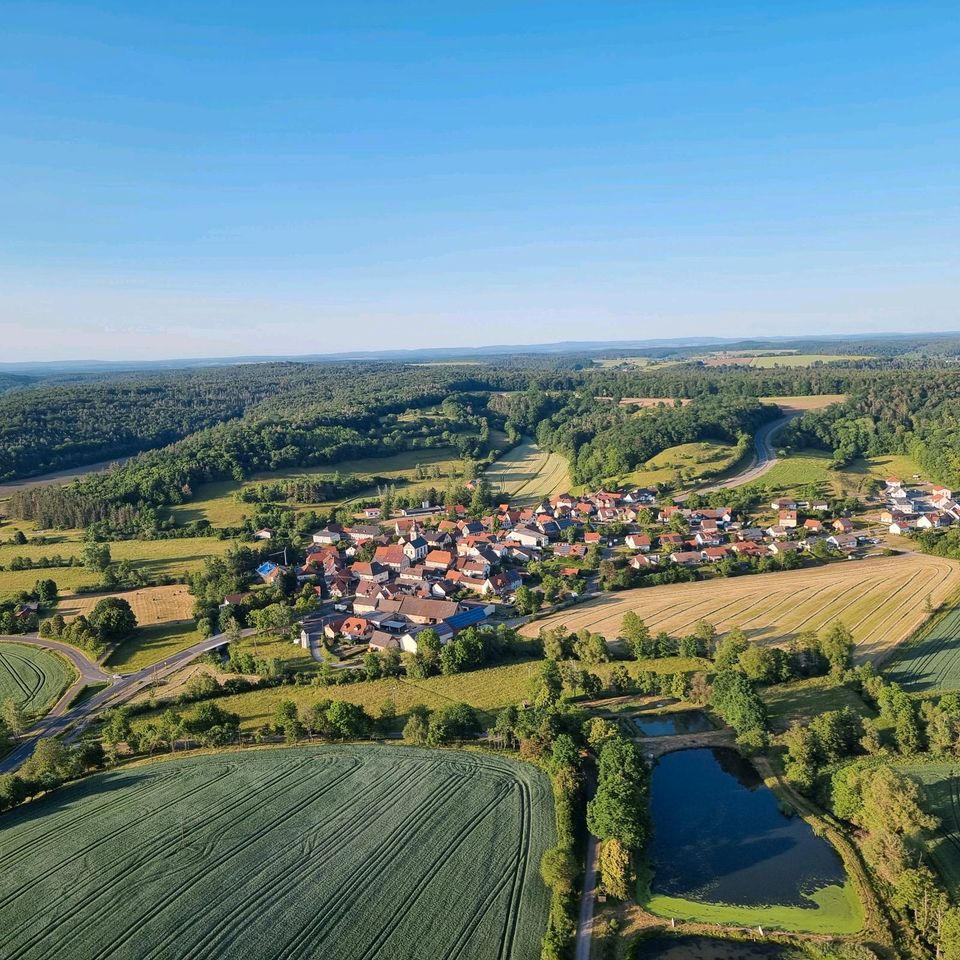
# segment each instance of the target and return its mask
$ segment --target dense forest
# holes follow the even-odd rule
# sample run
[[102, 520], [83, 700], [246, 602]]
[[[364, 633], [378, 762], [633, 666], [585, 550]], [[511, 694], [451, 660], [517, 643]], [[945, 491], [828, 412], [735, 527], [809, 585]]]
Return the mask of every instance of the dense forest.
[[[272, 363], [108, 376], [22, 387], [0, 396], [0, 479], [131, 455], [126, 465], [62, 486], [24, 488], [13, 495], [5, 509], [11, 516], [35, 520], [44, 527], [82, 527], [101, 522], [126, 535], [159, 528], [172, 506], [189, 500], [198, 484], [297, 467], [335, 466], [340, 460], [449, 446], [462, 458], [484, 460], [525, 433], [569, 460], [573, 482], [594, 485], [628, 472], [669, 446], [703, 439], [745, 446], [758, 427], [777, 415], [774, 407], [757, 402], [763, 396], [845, 394], [846, 401], [800, 417], [784, 438], [791, 446], [830, 449], [838, 467], [859, 456], [907, 452], [935, 478], [960, 486], [960, 373], [946, 360], [932, 361], [919, 344], [912, 364], [902, 356], [792, 368], [710, 367], [695, 361], [650, 369], [598, 367], [578, 356], [515, 358], [512, 364]], [[640, 414], [616, 401], [629, 396], [692, 400], [688, 405], [669, 402]]]

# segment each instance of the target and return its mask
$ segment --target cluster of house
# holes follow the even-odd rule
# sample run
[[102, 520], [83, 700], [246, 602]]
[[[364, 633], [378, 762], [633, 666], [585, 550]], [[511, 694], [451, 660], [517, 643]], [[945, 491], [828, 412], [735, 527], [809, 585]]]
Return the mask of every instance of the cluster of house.
[[891, 477], [886, 479], [883, 495], [886, 502], [885, 508], [880, 511], [880, 522], [888, 525], [892, 534], [908, 534], [916, 530], [936, 529], [948, 526], [960, 520], [960, 505], [953, 498], [952, 490], [941, 485], [921, 486], [907, 486], [899, 478]]
[[[495, 611], [497, 603], [511, 600], [522, 581], [518, 569], [540, 555], [549, 538], [536, 527], [533, 510], [511, 510], [507, 504], [481, 519], [445, 517], [427, 503], [383, 524], [359, 522], [346, 528], [335, 524], [314, 533], [303, 563], [291, 569], [299, 581], [313, 583], [320, 597], [335, 601], [335, 610], [305, 622], [300, 643], [310, 649], [322, 639], [384, 651], [393, 648], [405, 652], [417, 652], [417, 635], [429, 627], [436, 631], [444, 643], [466, 627], [481, 623]], [[255, 570], [262, 582], [271, 583], [291, 568], [267, 561]], [[374, 507], [359, 514], [358, 521], [375, 520]]]

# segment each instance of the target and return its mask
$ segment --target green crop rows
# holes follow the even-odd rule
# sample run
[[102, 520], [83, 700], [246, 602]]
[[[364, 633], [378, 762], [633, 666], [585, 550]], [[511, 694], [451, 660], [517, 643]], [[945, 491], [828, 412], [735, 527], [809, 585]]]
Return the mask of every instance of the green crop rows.
[[905, 646], [895, 655], [886, 672], [888, 679], [899, 683], [906, 689], [912, 691], [943, 690], [960, 690], [960, 606], [956, 606], [932, 623], [917, 640]]
[[898, 769], [923, 782], [923, 808], [940, 820], [931, 852], [936, 867], [953, 896], [960, 894], [960, 769], [952, 762], [931, 762], [903, 765]]
[[72, 677], [70, 668], [58, 655], [49, 651], [19, 643], [3, 642], [0, 646], [0, 703], [11, 697], [29, 714], [38, 714], [53, 704], [70, 682]]
[[3, 818], [3, 843], [0, 852], [0, 927], [4, 932], [4, 954], [26, 960], [86, 957], [147, 959], [208, 957], [347, 960], [373, 960], [378, 957], [476, 960], [538, 957], [550, 899], [537, 871], [541, 855], [555, 840], [551, 790], [547, 778], [533, 767], [489, 756], [386, 746], [265, 749], [157, 762], [92, 777]]

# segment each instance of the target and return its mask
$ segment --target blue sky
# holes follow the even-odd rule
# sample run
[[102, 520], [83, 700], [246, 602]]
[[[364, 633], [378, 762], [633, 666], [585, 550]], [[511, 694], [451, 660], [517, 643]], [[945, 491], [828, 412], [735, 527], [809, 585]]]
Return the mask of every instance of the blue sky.
[[0, 46], [0, 335], [4, 359], [121, 358], [316, 352], [362, 348], [676, 336], [960, 329], [960, 10], [955, 3], [767, 3], [707, 2], [481, 3], [43, 3], [5, 3]]

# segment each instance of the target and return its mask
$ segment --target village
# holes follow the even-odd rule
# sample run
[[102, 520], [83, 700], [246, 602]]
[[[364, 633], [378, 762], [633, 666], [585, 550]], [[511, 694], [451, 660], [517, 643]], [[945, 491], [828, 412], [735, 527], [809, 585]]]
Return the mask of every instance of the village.
[[[359, 668], [362, 654], [419, 654], [418, 637], [429, 628], [432, 642], [447, 643], [463, 630], [493, 622], [513, 626], [550, 605], [575, 603], [605, 589], [719, 576], [798, 567], [807, 563], [857, 557], [880, 541], [847, 516], [832, 516], [827, 500], [772, 499], [749, 518], [726, 506], [659, 505], [656, 488], [605, 489], [580, 495], [564, 493], [520, 509], [501, 502], [485, 516], [471, 517], [464, 505], [448, 509], [425, 502], [385, 518], [376, 504], [360, 508], [352, 525], [331, 524], [313, 533], [301, 564], [289, 565], [268, 560], [258, 566], [254, 575], [264, 585], [293, 574], [299, 587], [312, 585], [317, 597], [316, 609], [304, 618], [295, 640], [318, 661], [332, 653], [340, 666]], [[224, 606], [244, 601], [243, 595], [226, 596]], [[272, 530], [257, 530], [255, 538], [269, 541]]]

